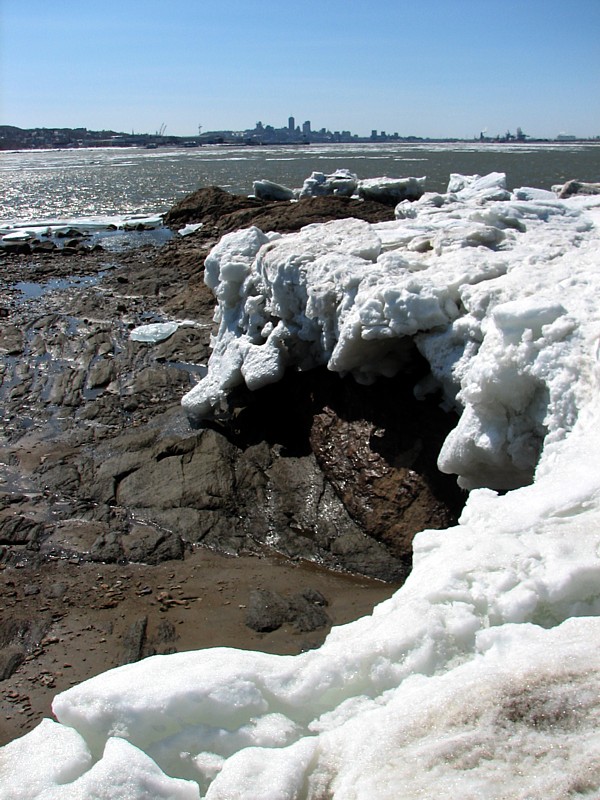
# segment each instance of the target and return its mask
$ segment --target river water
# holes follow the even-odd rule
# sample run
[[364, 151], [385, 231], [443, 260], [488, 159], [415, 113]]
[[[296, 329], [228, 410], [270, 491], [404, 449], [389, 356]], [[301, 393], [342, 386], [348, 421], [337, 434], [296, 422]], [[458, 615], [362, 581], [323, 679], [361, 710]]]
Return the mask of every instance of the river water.
[[183, 197], [201, 187], [216, 185], [236, 193], [251, 193], [253, 180], [265, 178], [294, 188], [299, 187], [312, 171], [329, 173], [341, 168], [349, 169], [361, 178], [427, 176], [427, 191], [445, 191], [450, 173], [483, 174], [493, 171], [506, 172], [508, 188], [531, 186], [548, 189], [571, 178], [600, 182], [600, 143], [486, 144], [474, 143], [410, 143], [248, 147], [206, 146], [191, 149], [165, 148], [150, 150], [138, 148], [115, 148], [5, 152], [0, 153], [0, 169], [3, 191], [0, 195], [0, 223], [80, 217], [96, 217], [162, 213]]

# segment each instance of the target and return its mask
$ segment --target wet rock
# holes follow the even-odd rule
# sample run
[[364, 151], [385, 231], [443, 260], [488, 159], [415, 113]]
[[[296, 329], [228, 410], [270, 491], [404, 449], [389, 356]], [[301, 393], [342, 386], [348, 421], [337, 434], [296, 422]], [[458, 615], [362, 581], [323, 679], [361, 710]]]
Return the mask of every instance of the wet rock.
[[[184, 557], [187, 546], [201, 544], [230, 554], [271, 548], [291, 558], [317, 560], [327, 566], [396, 582], [402, 579], [410, 565], [412, 535], [421, 528], [446, 526], [459, 508], [438, 481], [435, 459], [444, 433], [433, 416], [401, 401], [402, 414], [397, 415], [398, 385], [366, 388], [322, 370], [303, 375], [289, 374], [278, 384], [254, 393], [236, 389], [230, 400], [231, 417], [200, 432], [191, 429], [180, 407], [180, 397], [199, 378], [208, 356], [214, 299], [203, 281], [203, 258], [220, 235], [243, 225], [256, 224], [266, 230], [293, 230], [310, 223], [351, 216], [374, 221], [393, 218], [393, 209], [340, 196], [307, 198], [297, 203], [257, 201], [211, 188], [187, 198], [169, 218], [179, 226], [185, 216], [204, 222], [202, 229], [156, 250], [142, 247], [123, 255], [102, 278], [102, 291], [82, 285], [67, 293], [49, 293], [34, 305], [5, 303], [9, 315], [0, 334], [0, 400], [6, 408], [5, 432], [16, 454], [26, 431], [45, 443], [43, 455], [24, 454], [38, 498], [39, 512], [13, 506], [0, 511], [0, 539], [5, 547], [39, 551], [43, 557], [60, 554], [119, 564], [122, 559], [151, 563]], [[30, 279], [42, 282], [52, 277], [93, 274], [104, 262], [90, 253], [85, 259], [30, 257]], [[193, 319], [198, 324], [181, 326], [169, 339], [152, 346], [128, 340], [129, 330], [142, 323], [170, 317]], [[417, 374], [405, 386], [410, 395]]]
[[32, 252], [35, 254], [50, 254], [54, 253], [57, 249], [57, 245], [51, 241], [45, 241], [36, 244], [32, 248]]
[[107, 386], [114, 377], [114, 363], [111, 359], [101, 358], [95, 363], [89, 371], [87, 379], [87, 387], [90, 389]]
[[18, 355], [23, 352], [24, 340], [23, 331], [15, 325], [5, 325], [0, 331], [0, 351], [8, 355]]

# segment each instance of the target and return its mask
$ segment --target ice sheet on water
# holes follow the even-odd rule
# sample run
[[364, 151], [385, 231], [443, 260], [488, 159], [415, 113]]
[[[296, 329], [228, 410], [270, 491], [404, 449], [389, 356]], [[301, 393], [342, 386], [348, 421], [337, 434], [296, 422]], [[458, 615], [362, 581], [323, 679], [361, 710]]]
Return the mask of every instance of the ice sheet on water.
[[130, 215], [126, 216], [76, 217], [65, 219], [55, 219], [33, 220], [26, 223], [15, 221], [11, 223], [7, 223], [0, 227], [0, 241], [6, 243], [29, 240], [41, 237], [49, 237], [102, 235], [102, 233], [116, 231], [150, 231], [160, 229], [163, 224], [161, 215]]
[[252, 387], [278, 378], [286, 367], [324, 364], [365, 381], [400, 368], [394, 344], [411, 335], [431, 366], [430, 380], [443, 388], [446, 404], [461, 411], [460, 422], [441, 450], [441, 468], [456, 471], [465, 485], [493, 487], [472, 490], [458, 526], [444, 531], [422, 531], [414, 541], [414, 569], [403, 587], [369, 616], [333, 630], [321, 648], [293, 657], [220, 649], [155, 657], [102, 674], [57, 696], [53, 707], [60, 724], [46, 723], [0, 752], [0, 786], [17, 787], [15, 775], [29, 768], [34, 751], [41, 768], [33, 770], [29, 798], [79, 797], [144, 798], [152, 781], [153, 796], [200, 797], [216, 800], [268, 798], [467, 798], [560, 800], [597, 794], [600, 788], [600, 619], [600, 419], [598, 362], [600, 265], [599, 199], [559, 201], [522, 189], [506, 200], [502, 177], [455, 181], [454, 192], [423, 198], [395, 222], [370, 225], [353, 220], [313, 226], [288, 236], [270, 237], [255, 228], [224, 237], [207, 260], [206, 279], [218, 298], [216, 338], [207, 376], [184, 401], [191, 413], [208, 414], [235, 384], [246, 380]]

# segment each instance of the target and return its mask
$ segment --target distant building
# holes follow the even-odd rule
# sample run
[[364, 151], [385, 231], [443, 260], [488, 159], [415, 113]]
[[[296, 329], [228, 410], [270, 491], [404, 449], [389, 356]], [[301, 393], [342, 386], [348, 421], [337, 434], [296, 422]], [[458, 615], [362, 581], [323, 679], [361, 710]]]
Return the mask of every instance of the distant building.
[[563, 133], [561, 133], [556, 137], [557, 141], [572, 141], [576, 140], [577, 137], [575, 135]]
[[302, 126], [302, 133], [305, 135], [310, 135], [311, 131], [311, 122], [309, 121], [305, 121]]
[[288, 120], [288, 130], [293, 133], [295, 130], [295, 118], [291, 115]]

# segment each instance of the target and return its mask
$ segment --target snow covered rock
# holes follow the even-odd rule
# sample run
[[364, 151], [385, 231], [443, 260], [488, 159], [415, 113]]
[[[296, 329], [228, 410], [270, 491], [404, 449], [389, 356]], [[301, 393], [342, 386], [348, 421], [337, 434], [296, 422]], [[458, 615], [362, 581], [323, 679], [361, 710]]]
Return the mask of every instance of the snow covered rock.
[[566, 198], [575, 195], [600, 195], [600, 183], [593, 183], [574, 180], [570, 180], [561, 187], [555, 187], [557, 191], [559, 198]]
[[[546, 435], [557, 436], [565, 419], [576, 419], [575, 385], [574, 370], [581, 370], [575, 319], [580, 298], [578, 289], [565, 295], [561, 305], [551, 298], [554, 284], [571, 280], [575, 268], [586, 276], [592, 269], [594, 244], [588, 250], [580, 238], [593, 224], [583, 211], [546, 198], [498, 200], [506, 195], [504, 175], [451, 177], [455, 191], [442, 197], [442, 203], [416, 202], [412, 216], [394, 222], [373, 224], [350, 220], [308, 226], [295, 234], [268, 237], [255, 228], [229, 234], [213, 250], [206, 263], [206, 281], [216, 294], [218, 305], [215, 318], [219, 325], [207, 376], [183, 400], [184, 408], [198, 418], [225, 407], [228, 390], [242, 382], [254, 389], [279, 379], [287, 367], [306, 369], [323, 364], [340, 374], [352, 373], [359, 382], [371, 382], [379, 375], [391, 376], [403, 367], [404, 340], [412, 336], [431, 366], [433, 380], [444, 389], [447, 403], [462, 412], [461, 423], [445, 444], [440, 457], [441, 470], [456, 473], [465, 489], [483, 485], [503, 490], [530, 482]], [[572, 265], [572, 252], [577, 249], [577, 266]]]

